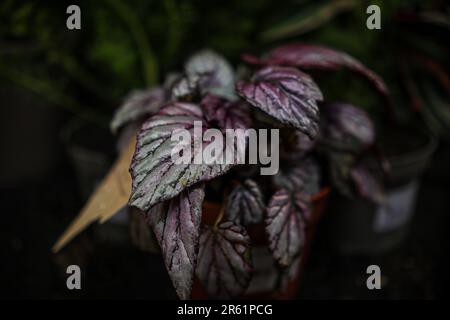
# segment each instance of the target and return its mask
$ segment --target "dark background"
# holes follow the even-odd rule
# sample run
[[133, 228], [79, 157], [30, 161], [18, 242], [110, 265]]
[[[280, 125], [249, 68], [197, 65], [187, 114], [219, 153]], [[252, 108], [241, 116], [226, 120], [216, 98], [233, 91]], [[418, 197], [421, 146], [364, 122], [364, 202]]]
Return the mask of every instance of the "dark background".
[[[57, 255], [51, 253], [50, 248], [81, 207], [96, 184], [107, 171], [116, 155], [115, 138], [109, 131], [107, 123], [127, 92], [161, 83], [168, 72], [181, 69], [184, 59], [197, 50], [208, 47], [221, 53], [237, 66], [241, 53], [259, 53], [280, 43], [296, 40], [325, 44], [345, 51], [355, 56], [382, 76], [391, 90], [396, 102], [396, 115], [401, 123], [418, 123], [436, 135], [439, 145], [423, 177], [408, 238], [398, 247], [378, 255], [340, 255], [329, 247], [327, 217], [334, 213], [330, 207], [317, 231], [316, 241], [300, 288], [299, 299], [432, 299], [444, 297], [448, 281], [449, 259], [450, 170], [449, 123], [437, 113], [427, 88], [434, 85], [427, 70], [416, 69], [409, 47], [424, 51], [439, 62], [437, 69], [448, 79], [448, 58], [449, 12], [444, 1], [346, 1], [352, 5], [344, 10], [331, 9], [331, 16], [323, 15], [323, 8], [337, 1], [288, 0], [284, 2], [267, 0], [191, 1], [125, 1], [121, 0], [81, 1], [82, 30], [72, 31], [66, 30], [67, 2], [25, 1], [4, 0], [0, 5], [0, 209], [2, 216], [0, 227], [1, 272], [0, 293], [1, 298], [175, 298], [160, 255], [143, 252], [132, 246], [126, 225], [115, 223], [91, 227]], [[381, 100], [365, 85], [343, 73], [320, 79], [325, 95], [349, 101], [368, 110], [379, 128], [383, 127], [385, 116]], [[76, 263], [83, 267], [83, 290], [71, 292], [65, 286], [65, 267]], [[383, 289], [375, 292], [367, 290], [365, 269], [370, 263], [381, 266]], [[382, 30], [368, 30], [365, 26], [367, 5], [373, 3], [382, 7]], [[412, 78], [423, 91], [407, 91], [408, 82], [401, 74], [404, 61]], [[429, 23], [416, 22], [411, 16], [429, 12], [443, 14]], [[440, 92], [445, 102], [437, 105], [449, 113], [448, 94]], [[417, 100], [425, 101], [425, 107], [417, 108]]]

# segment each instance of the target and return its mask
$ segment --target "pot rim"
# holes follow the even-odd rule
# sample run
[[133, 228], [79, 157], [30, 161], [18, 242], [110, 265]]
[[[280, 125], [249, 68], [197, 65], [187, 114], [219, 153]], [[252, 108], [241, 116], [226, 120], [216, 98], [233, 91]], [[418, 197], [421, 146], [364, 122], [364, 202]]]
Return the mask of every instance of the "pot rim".
[[436, 138], [431, 134], [421, 128], [414, 127], [410, 128], [404, 128], [410, 130], [416, 130], [424, 136], [428, 140], [423, 144], [412, 150], [404, 152], [394, 155], [387, 156], [387, 159], [391, 166], [400, 166], [409, 165], [416, 162], [426, 161], [432, 154], [435, 150], [438, 143]]

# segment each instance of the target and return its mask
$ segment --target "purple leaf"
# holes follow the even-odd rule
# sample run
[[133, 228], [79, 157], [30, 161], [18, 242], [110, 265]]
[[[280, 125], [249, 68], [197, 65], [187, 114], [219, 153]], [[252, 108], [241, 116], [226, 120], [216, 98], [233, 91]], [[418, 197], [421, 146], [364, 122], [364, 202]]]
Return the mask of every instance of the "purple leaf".
[[263, 212], [265, 208], [263, 196], [262, 192], [256, 182], [250, 179], [247, 179], [232, 190], [228, 197], [226, 210], [227, 220], [233, 221], [244, 226], [261, 222], [263, 217]]
[[273, 176], [273, 182], [278, 187], [287, 189], [291, 191], [300, 191], [309, 196], [316, 194], [320, 189], [321, 174], [319, 165], [312, 156], [302, 159], [294, 165], [281, 166], [279, 173]]
[[370, 173], [369, 169], [360, 161], [359, 164], [356, 160], [355, 155], [349, 152], [332, 151], [328, 154], [330, 165], [330, 175], [332, 184], [344, 195], [348, 197], [354, 197], [356, 193], [362, 197], [376, 204], [381, 204], [384, 200], [384, 189], [381, 182], [376, 177]]
[[181, 76], [178, 78], [173, 80], [171, 87], [171, 98], [174, 100], [188, 100], [197, 93], [199, 77], [197, 76], [193, 76], [189, 78], [185, 76]]
[[294, 261], [296, 257], [300, 255], [305, 242], [305, 228], [311, 214], [309, 203], [299, 192], [292, 193], [285, 189], [281, 189], [274, 194], [269, 203], [267, 210], [267, 216], [265, 221], [267, 234], [269, 239], [269, 246], [274, 257], [282, 267], [287, 267]]
[[152, 227], [158, 242], [161, 248], [165, 264], [173, 284], [180, 299], [189, 299], [193, 282], [193, 278], [197, 260], [202, 203], [204, 196], [204, 185], [196, 185], [184, 191], [176, 197], [170, 200], [167, 210], [164, 210], [165, 205], [161, 204], [155, 206], [147, 212], [147, 221]]
[[165, 91], [159, 87], [155, 87], [147, 90], [137, 91], [132, 92], [125, 100], [124, 102], [115, 113], [110, 125], [112, 132], [116, 133], [120, 128], [129, 123], [135, 121], [142, 119], [145, 116], [149, 116], [155, 114], [164, 103], [165, 101]]
[[208, 94], [201, 101], [200, 105], [204, 111], [206, 120], [211, 123], [217, 123], [218, 127], [223, 130], [228, 129], [246, 129], [251, 127], [252, 122], [249, 114], [248, 105], [242, 101], [230, 102], [212, 94]]
[[381, 183], [369, 172], [368, 168], [362, 164], [358, 164], [350, 170], [350, 174], [351, 178], [355, 185], [357, 191], [360, 196], [376, 204], [380, 204], [384, 202], [385, 197], [383, 188]]
[[190, 57], [185, 66], [185, 71], [188, 78], [195, 77], [199, 77], [200, 78], [198, 83], [201, 94], [211, 93], [228, 99], [235, 100], [236, 98], [234, 88], [235, 78], [232, 66], [221, 56], [210, 50], [203, 50]]
[[323, 131], [325, 139], [330, 140], [330, 143], [339, 148], [357, 150], [371, 146], [375, 140], [375, 130], [371, 119], [365, 111], [352, 105], [344, 103], [334, 103], [326, 107], [324, 111], [325, 127]]
[[282, 162], [287, 161], [295, 163], [300, 161], [311, 154], [317, 142], [317, 139], [310, 139], [309, 136], [294, 128], [282, 128], [280, 132], [281, 136], [280, 151], [280, 158]]
[[189, 58], [185, 65], [185, 77], [181, 78], [174, 86], [173, 94], [176, 98], [180, 98], [192, 95], [197, 92], [201, 95], [209, 93], [231, 100], [236, 100], [236, 95], [234, 89], [234, 85], [235, 79], [234, 72], [230, 64], [221, 56], [210, 50], [204, 50], [195, 54]]
[[280, 280], [280, 286], [281, 292], [283, 292], [287, 290], [290, 283], [291, 282], [296, 280], [299, 275], [303, 256], [301, 255], [300, 255], [293, 260], [290, 266], [282, 270], [281, 269]]
[[262, 69], [256, 73], [251, 82], [239, 81], [236, 86], [239, 95], [252, 105], [262, 110], [283, 123], [293, 126], [311, 137], [315, 136], [318, 130], [319, 110], [316, 102], [323, 100], [322, 94], [317, 86], [310, 76], [294, 68], [284, 67], [270, 66]]
[[264, 64], [272, 64], [294, 66], [307, 70], [314, 69], [318, 69], [334, 71], [346, 68], [356, 73], [361, 75], [370, 81], [381, 94], [389, 100], [389, 92], [385, 84], [381, 78], [371, 70], [366, 67], [358, 60], [343, 52], [323, 46], [299, 43], [293, 43], [276, 48], [269, 53], [267, 60], [264, 60]]
[[313, 150], [316, 144], [316, 140], [310, 139], [309, 136], [308, 136], [303, 133], [299, 131], [295, 131], [296, 138], [295, 151], [299, 152], [303, 154], [307, 154]]
[[[195, 165], [194, 160], [196, 155], [201, 156], [201, 146], [205, 147], [212, 142], [201, 142], [203, 132], [195, 132], [194, 127], [194, 121], [200, 121], [204, 132], [208, 127], [203, 116], [201, 108], [195, 104], [176, 102], [168, 104], [161, 109], [157, 115], [153, 116], [144, 123], [138, 135], [136, 148], [130, 169], [132, 177], [132, 193], [128, 204], [146, 211], [154, 205], [162, 201], [172, 198], [188, 187], [200, 181], [206, 181], [223, 174], [231, 168], [234, 164], [205, 163], [201, 157], [201, 163]], [[172, 158], [172, 153], [177, 154], [176, 150], [181, 151], [180, 144], [187, 145], [187, 149], [192, 150], [186, 156], [190, 160], [182, 163], [176, 163]], [[181, 128], [186, 130], [190, 133], [189, 141], [179, 141], [171, 139], [174, 132], [180, 132]], [[222, 153], [216, 154], [218, 158], [224, 155], [223, 149]]]
[[222, 222], [216, 227], [205, 226], [202, 230], [200, 241], [200, 248], [196, 273], [203, 286], [212, 297], [219, 298], [227, 298], [234, 297], [243, 293], [249, 284], [251, 277], [252, 268], [250, 250], [250, 240], [248, 235], [244, 228], [231, 222]]

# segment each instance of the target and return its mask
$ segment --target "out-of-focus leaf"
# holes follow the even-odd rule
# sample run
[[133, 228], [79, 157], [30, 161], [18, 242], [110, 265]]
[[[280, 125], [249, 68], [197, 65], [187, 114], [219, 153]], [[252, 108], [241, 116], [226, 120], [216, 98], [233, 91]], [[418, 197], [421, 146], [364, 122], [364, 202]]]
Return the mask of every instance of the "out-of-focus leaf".
[[173, 284], [180, 299], [189, 299], [197, 260], [202, 203], [204, 196], [204, 186], [200, 184], [185, 190], [178, 196], [170, 200], [167, 211], [163, 204], [159, 204], [155, 206], [147, 212], [147, 221], [152, 227], [159, 244], [161, 248], [166, 267]]
[[296, 280], [300, 272], [300, 268], [302, 260], [303, 255], [297, 256], [290, 266], [280, 271], [280, 286], [281, 292], [284, 292], [288, 287], [290, 283], [291, 282]]
[[337, 188], [340, 193], [348, 197], [352, 197], [354, 194], [350, 178], [350, 170], [353, 165], [355, 161], [355, 156], [348, 152], [337, 151], [333, 151], [328, 153], [328, 157], [330, 173], [331, 182], [333, 186]]
[[400, 57], [400, 64], [407, 62], [413, 67], [417, 62], [408, 61], [409, 58], [418, 53], [422, 54], [436, 61], [447, 61], [449, 54], [449, 48], [445, 45], [445, 41], [437, 41], [436, 38], [430, 37], [429, 33], [420, 34], [411, 31], [410, 33], [404, 32], [400, 35], [403, 37], [399, 40], [403, 53]]
[[200, 104], [205, 114], [207, 121], [211, 123], [217, 123], [218, 127], [223, 130], [228, 129], [246, 129], [251, 127], [252, 121], [249, 112], [248, 105], [242, 101], [231, 102], [214, 95], [208, 93], [202, 100]]
[[372, 145], [375, 140], [375, 129], [371, 120], [367, 113], [363, 110], [352, 105], [344, 103], [334, 103], [326, 107], [323, 114], [326, 124], [323, 130], [324, 139], [328, 139], [330, 144], [337, 148], [356, 150], [364, 149]]
[[261, 222], [263, 218], [263, 213], [265, 208], [263, 195], [257, 183], [251, 179], [247, 179], [232, 190], [228, 197], [226, 210], [227, 220], [233, 221], [239, 224], [245, 225], [255, 224]]
[[166, 74], [162, 87], [168, 92], [170, 92], [172, 88], [175, 84], [182, 76], [182, 74], [178, 72], [170, 72]]
[[284, 188], [294, 192], [300, 191], [306, 195], [311, 196], [320, 191], [320, 178], [321, 180], [320, 168], [316, 161], [311, 157], [307, 157], [294, 164], [281, 167], [279, 173], [273, 176], [273, 181], [276, 186], [280, 188]]
[[171, 88], [171, 98], [175, 100], [190, 100], [193, 96], [197, 94], [199, 77], [197, 76], [192, 76], [189, 78], [185, 76], [182, 76], [177, 79], [174, 79]]
[[416, 13], [412, 12], [400, 12], [394, 17], [398, 22], [405, 23], [422, 23], [426, 25], [431, 25], [436, 27], [440, 27], [445, 29], [450, 30], [450, 14], [447, 12], [438, 12], [435, 8], [434, 12], [433, 10]]
[[[445, 72], [445, 68], [438, 62], [434, 60], [422, 59], [422, 61], [413, 60], [411, 64], [401, 63], [402, 69], [401, 68], [404, 85], [408, 93], [413, 111], [419, 111], [428, 127], [433, 133], [450, 141], [450, 105], [448, 97], [450, 92], [449, 87], [449, 75]], [[430, 74], [433, 77], [429, 78], [425, 77], [426, 74]]]
[[303, 132], [296, 131], [295, 134], [296, 141], [295, 144], [295, 151], [298, 153], [306, 154], [312, 151], [316, 144], [316, 139], [312, 139], [308, 136], [302, 133]]
[[[166, 105], [155, 115], [148, 119], [143, 125], [137, 139], [137, 144], [130, 171], [132, 175], [132, 193], [129, 201], [129, 205], [137, 207], [145, 212], [154, 205], [164, 200], [172, 198], [188, 187], [200, 181], [206, 181], [223, 174], [231, 168], [234, 164], [206, 164], [203, 160], [201, 164], [194, 164], [195, 155], [201, 156], [202, 132], [195, 132], [194, 127], [195, 120], [201, 122], [203, 131], [208, 129], [202, 110], [198, 105], [188, 103], [174, 102]], [[190, 143], [191, 157], [190, 163], [175, 163], [172, 158], [172, 154], [184, 143]], [[172, 134], [183, 129], [188, 130], [190, 134], [190, 141], [181, 141], [172, 140]], [[223, 151], [215, 156], [218, 158], [224, 155]], [[210, 143], [203, 143], [204, 148]], [[226, 142], [223, 147], [226, 148]]]
[[391, 100], [389, 92], [383, 80], [375, 73], [366, 67], [358, 60], [343, 52], [339, 51], [323, 46], [299, 43], [293, 43], [276, 48], [269, 52], [267, 58], [261, 59], [247, 55], [243, 56], [244, 60], [249, 63], [267, 65], [282, 65], [296, 67], [307, 70], [314, 69], [319, 69], [333, 71], [339, 70], [345, 68], [363, 76], [374, 85], [377, 90], [390, 102]]
[[380, 182], [369, 172], [368, 168], [361, 164], [359, 164], [350, 169], [350, 175], [355, 185], [357, 191], [360, 196], [364, 198], [377, 204], [383, 203], [385, 197], [384, 195], [384, 191]]
[[425, 12], [420, 15], [422, 20], [426, 23], [441, 27], [447, 30], [448, 32], [450, 29], [450, 15], [447, 9], [447, 12], [432, 12], [434, 11], [429, 12]]
[[243, 227], [230, 222], [222, 222], [216, 227], [205, 226], [202, 231], [200, 239], [200, 248], [196, 273], [203, 286], [212, 297], [219, 298], [227, 298], [234, 297], [243, 293], [249, 284], [251, 277], [252, 267], [250, 251], [250, 239]]
[[295, 127], [309, 136], [314, 137], [318, 130], [319, 110], [316, 102], [323, 100], [322, 94], [317, 86], [310, 76], [294, 68], [273, 66], [269, 66], [262, 69], [255, 74], [251, 81], [239, 81], [236, 86], [239, 95], [252, 105], [260, 109], [281, 122]]
[[204, 50], [195, 54], [189, 58], [185, 65], [185, 70], [187, 82], [192, 85], [194, 84], [198, 85], [199, 93], [203, 95], [209, 93], [232, 100], [236, 99], [234, 88], [235, 77], [234, 72], [231, 66], [223, 57], [212, 51], [208, 50]]
[[288, 162], [296, 164], [302, 161], [304, 158], [309, 156], [314, 149], [318, 140], [317, 137], [315, 139], [311, 139], [305, 134], [293, 128], [282, 128], [280, 132], [281, 137], [280, 152], [280, 160], [282, 163], [287, 161]]
[[287, 267], [301, 254], [305, 241], [306, 224], [311, 216], [310, 206], [307, 199], [299, 192], [293, 193], [285, 189], [280, 189], [272, 197], [267, 208], [267, 216], [265, 221], [267, 234], [269, 239], [269, 246], [274, 257], [282, 267]]
[[283, 62], [283, 64], [295, 66], [305, 69], [339, 70], [339, 69], [346, 68], [363, 76], [371, 82], [379, 92], [386, 96], [389, 96], [389, 92], [383, 80], [376, 74], [365, 66], [359, 61], [353, 57], [343, 52], [322, 46], [298, 43], [294, 43], [279, 47], [273, 50], [269, 54], [269, 58]]
[[379, 204], [384, 201], [384, 190], [381, 182], [375, 176], [371, 174], [368, 168], [362, 162], [357, 162], [354, 154], [347, 152], [334, 151], [329, 153], [328, 157], [329, 159], [330, 174], [332, 185], [338, 189], [341, 194], [351, 198], [356, 194], [374, 203]]
[[437, 88], [433, 86], [429, 83], [422, 83], [421, 87], [423, 92], [423, 99], [428, 102], [420, 110], [421, 114], [423, 115], [429, 126], [432, 131], [440, 136], [450, 140], [450, 101], [448, 96]]
[[112, 132], [116, 133], [120, 128], [129, 123], [135, 121], [142, 119], [145, 116], [149, 116], [155, 114], [164, 103], [165, 101], [165, 93], [163, 89], [159, 87], [155, 87], [147, 90], [135, 91], [130, 94], [116, 112], [110, 125]]
[[261, 36], [264, 40], [269, 41], [281, 39], [287, 37], [303, 34], [313, 30], [321, 26], [331, 20], [337, 15], [353, 8], [356, 3], [354, 0], [338, 0], [336, 1], [327, 1], [323, 3], [315, 3], [306, 8], [301, 8], [301, 12], [297, 13], [293, 16], [263, 32]]

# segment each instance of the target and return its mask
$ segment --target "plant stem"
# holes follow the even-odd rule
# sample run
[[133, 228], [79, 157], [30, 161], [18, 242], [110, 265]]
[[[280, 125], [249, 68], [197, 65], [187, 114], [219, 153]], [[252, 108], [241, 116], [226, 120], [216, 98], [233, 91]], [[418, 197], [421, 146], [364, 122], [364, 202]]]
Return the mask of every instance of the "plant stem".
[[213, 228], [216, 230], [217, 229], [219, 224], [222, 220], [224, 216], [225, 206], [225, 202], [221, 207], [220, 212], [215, 222]]
[[216, 229], [223, 218], [225, 213], [225, 209], [227, 205], [228, 198], [230, 186], [226, 186], [224, 192], [224, 199], [221, 207], [220, 212], [214, 224], [213, 228]]

